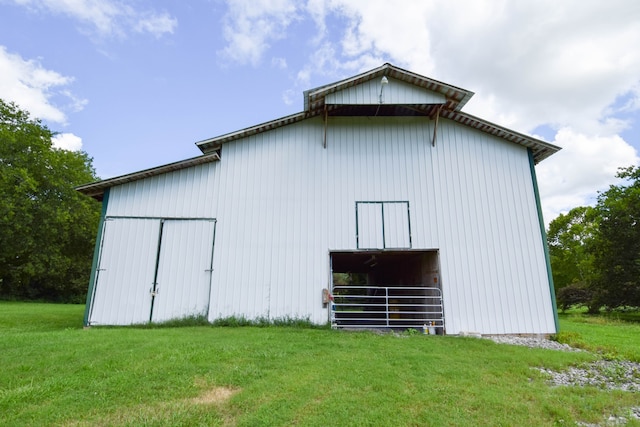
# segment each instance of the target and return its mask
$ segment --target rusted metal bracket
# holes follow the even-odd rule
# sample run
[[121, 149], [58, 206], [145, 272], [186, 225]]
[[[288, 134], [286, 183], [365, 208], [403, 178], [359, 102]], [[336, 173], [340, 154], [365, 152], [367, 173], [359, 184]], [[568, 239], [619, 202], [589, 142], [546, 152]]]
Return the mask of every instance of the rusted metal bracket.
[[440, 104], [436, 112], [435, 116], [435, 120], [434, 131], [432, 141], [432, 147], [435, 147], [437, 135], [438, 120], [440, 115], [441, 110], [444, 104]]
[[323, 144], [323, 148], [327, 149], [327, 135], [328, 117], [328, 113], [327, 106], [325, 103], [324, 108], [324, 129]]

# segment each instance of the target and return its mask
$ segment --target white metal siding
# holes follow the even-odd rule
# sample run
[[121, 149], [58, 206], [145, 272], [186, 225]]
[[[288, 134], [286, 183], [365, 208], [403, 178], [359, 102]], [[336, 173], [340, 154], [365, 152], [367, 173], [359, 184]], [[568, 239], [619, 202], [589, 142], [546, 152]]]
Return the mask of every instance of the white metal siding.
[[358, 249], [383, 249], [384, 245], [382, 203], [357, 203], [358, 227]]
[[215, 222], [202, 220], [169, 220], [164, 222], [162, 232], [162, 239], [159, 256], [156, 295], [154, 300], [152, 321], [159, 322], [195, 315], [208, 315], [209, 297], [211, 274], [210, 270], [213, 245]]
[[[326, 170], [323, 158], [321, 122], [314, 120], [279, 129], [225, 145], [223, 149], [218, 197], [216, 245], [221, 248], [214, 257], [214, 274], [210, 313], [211, 318], [239, 315], [250, 317], [308, 317], [315, 322], [325, 322], [328, 316], [320, 301], [321, 289], [327, 286], [328, 268], [327, 241], [321, 230], [326, 229], [326, 186], [323, 182]], [[348, 211], [353, 222], [354, 202]], [[356, 234], [352, 234], [353, 246]]]
[[[321, 303], [321, 289], [329, 286], [329, 250], [357, 250], [355, 201], [409, 201], [413, 249], [439, 249], [447, 333], [471, 331], [489, 334], [554, 332], [555, 327], [527, 151], [521, 147], [441, 118], [436, 146], [432, 147], [433, 122], [426, 118], [360, 117], [330, 117], [327, 128], [327, 149], [323, 148], [324, 124], [318, 117], [224, 144], [221, 161], [112, 188], [107, 214], [214, 217], [218, 219], [209, 315], [210, 319], [234, 315], [249, 317], [308, 317], [316, 323], [327, 321], [328, 313]], [[369, 97], [361, 102], [376, 101], [378, 92], [370, 88]], [[393, 238], [403, 245], [399, 230]], [[397, 84], [393, 80], [384, 91]], [[400, 219], [400, 211], [391, 213]]]
[[383, 213], [385, 245], [385, 249], [404, 248], [410, 248], [411, 244], [409, 234], [409, 227], [408, 204], [403, 202], [398, 203], [383, 203]]
[[110, 191], [107, 215], [112, 216], [172, 217], [194, 217], [209, 218], [214, 217], [213, 210], [216, 193], [212, 190], [215, 186], [217, 173], [220, 163], [216, 161], [152, 177], [113, 187]]
[[454, 333], [462, 331], [478, 331], [484, 333], [547, 333], [555, 330], [541, 235], [537, 221], [537, 213], [527, 154], [524, 149], [476, 131], [460, 127], [448, 121], [441, 121], [437, 146], [433, 151], [434, 178], [441, 259], [441, 267], [448, 331]]
[[[434, 92], [397, 80], [389, 78], [389, 84], [384, 86], [382, 100], [384, 104], [442, 104], [446, 102], [446, 98], [441, 94]], [[355, 86], [327, 95], [324, 101], [328, 104], [378, 104], [380, 100], [381, 86], [381, 79], [375, 79], [356, 86]]]
[[113, 219], [105, 222], [102, 246], [100, 257], [98, 275], [95, 287], [95, 294], [89, 319], [89, 325], [125, 325], [143, 323], [149, 321], [154, 274], [160, 225], [159, 221], [140, 219]]
[[356, 202], [357, 230], [358, 237], [357, 245], [358, 249], [411, 249], [408, 202], [392, 201], [394, 202], [369, 201]]
[[[107, 324], [124, 325], [181, 318], [186, 316], [207, 314], [211, 275], [210, 271], [215, 222], [207, 220], [162, 220], [155, 218], [109, 218], [105, 223], [94, 302], [89, 320], [89, 324]], [[156, 296], [152, 299], [154, 288]]]

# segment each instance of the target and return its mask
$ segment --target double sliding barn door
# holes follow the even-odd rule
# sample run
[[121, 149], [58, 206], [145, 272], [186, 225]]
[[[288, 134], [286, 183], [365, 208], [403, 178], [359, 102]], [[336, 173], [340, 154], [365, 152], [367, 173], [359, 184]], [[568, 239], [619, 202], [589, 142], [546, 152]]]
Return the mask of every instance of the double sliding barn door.
[[215, 229], [215, 219], [173, 219], [112, 217], [106, 219], [88, 324], [124, 325], [150, 322], [158, 322], [195, 315], [207, 315], [211, 284], [211, 270]]

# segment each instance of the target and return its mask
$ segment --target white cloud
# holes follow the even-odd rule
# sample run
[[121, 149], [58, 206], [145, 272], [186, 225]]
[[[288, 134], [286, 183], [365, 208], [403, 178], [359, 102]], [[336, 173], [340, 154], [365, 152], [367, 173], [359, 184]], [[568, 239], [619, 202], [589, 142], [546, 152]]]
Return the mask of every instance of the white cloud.
[[640, 159], [636, 150], [620, 137], [616, 135], [603, 137], [585, 135], [568, 128], [563, 128], [557, 133], [554, 144], [561, 146], [562, 150], [539, 164], [536, 168], [541, 199], [543, 200], [544, 217], [547, 223], [561, 213], [565, 213], [577, 206], [594, 205], [596, 192], [606, 190], [608, 186], [617, 182], [615, 175], [619, 167], [623, 167], [640, 164]]
[[141, 16], [135, 25], [135, 31], [142, 33], [148, 33], [153, 35], [159, 37], [166, 33], [172, 34], [177, 25], [177, 20], [166, 13], [159, 14], [153, 13], [143, 18]]
[[[633, 0], [610, 0], [605, 4], [596, 0], [463, 0], [444, 2], [408, 0], [392, 5], [386, 0], [309, 0], [297, 10], [290, 1], [261, 2], [230, 1], [224, 32], [228, 42], [225, 53], [239, 62], [257, 64], [269, 49], [271, 43], [284, 37], [293, 18], [315, 24], [316, 33], [309, 37], [305, 64], [292, 74], [295, 91], [310, 88], [311, 82], [338, 79], [388, 62], [476, 92], [464, 110], [526, 134], [541, 126], [557, 131], [556, 142], [565, 149], [541, 163], [538, 175], [547, 220], [573, 207], [592, 202], [598, 192], [613, 182], [618, 167], [639, 163], [637, 153], [619, 134], [629, 128], [640, 105], [640, 50], [636, 46], [640, 36], [640, 2]], [[283, 97], [285, 103], [292, 102], [289, 95]]]
[[257, 65], [261, 60], [265, 51], [269, 48], [272, 42], [284, 38], [288, 27], [297, 17], [296, 1], [292, 0], [228, 0], [228, 11], [223, 20], [223, 34], [229, 45], [219, 52], [222, 56], [238, 63]]
[[127, 2], [112, 0], [14, 0], [14, 3], [27, 7], [32, 10], [40, 12], [48, 12], [67, 16], [81, 23], [92, 33], [102, 36], [109, 36], [124, 37], [128, 31], [132, 30], [136, 32], [148, 33], [158, 37], [166, 33], [173, 33], [178, 21], [165, 12], [159, 13], [152, 11], [141, 11], [134, 8]]
[[[606, 120], [607, 109], [619, 95], [631, 95], [628, 106], [638, 107], [640, 75], [640, 50], [635, 47], [635, 41], [640, 40], [640, 3], [634, 0], [613, 0], [604, 7], [601, 2], [577, 0], [558, 2], [554, 0], [520, 1], [475, 0], [447, 2], [404, 1], [401, 7], [391, 7], [386, 0], [312, 0], [308, 7], [309, 16], [316, 24], [319, 36], [327, 43], [328, 22], [337, 19], [347, 21], [338, 40], [331, 41], [336, 64], [349, 63], [360, 70], [370, 68], [372, 58], [379, 65], [386, 60], [417, 72], [473, 90], [477, 94], [465, 109], [474, 114], [527, 132], [544, 122], [557, 128], [568, 125], [583, 132], [600, 133], [609, 129], [613, 123]], [[319, 43], [318, 48], [327, 51], [326, 45]], [[614, 123], [617, 128], [625, 123]]]
[[407, 0], [398, 5], [393, 5], [385, 0], [352, 1], [344, 0], [335, 0], [330, 2], [330, 9], [332, 13], [339, 14], [348, 19], [348, 24], [341, 41], [341, 55], [350, 62], [361, 60], [361, 66], [368, 68], [371, 56], [379, 59], [386, 58], [399, 65], [410, 64], [412, 70], [428, 75], [433, 72], [434, 64], [430, 60], [431, 36], [427, 22], [434, 5], [430, 2], [425, 2], [421, 0]]
[[29, 111], [32, 116], [55, 123], [65, 124], [67, 120], [65, 112], [51, 101], [54, 96], [62, 96], [70, 100], [72, 111], [78, 111], [83, 108], [87, 101], [77, 97], [68, 90], [68, 86], [73, 82], [73, 78], [62, 75], [54, 71], [44, 68], [38, 60], [25, 60], [20, 55], [9, 53], [4, 46], [0, 46], [0, 98], [8, 101], [12, 101], [19, 105], [21, 109]]
[[53, 147], [66, 150], [73, 151], [78, 151], [82, 149], [82, 139], [72, 133], [62, 133], [60, 134], [56, 134], [52, 139], [52, 143]]
[[640, 3], [627, 0], [613, 0], [604, 7], [598, 2], [567, 1], [559, 2], [546, 0], [534, 2], [506, 2], [493, 11], [496, 17], [477, 20], [483, 27], [477, 25], [467, 26], [469, 13], [452, 13], [445, 8], [440, 11], [439, 22], [446, 21], [452, 28], [464, 28], [439, 39], [437, 47], [440, 54], [434, 52], [439, 74], [460, 85], [474, 90], [477, 94], [468, 105], [467, 110], [492, 120], [502, 120], [502, 116], [488, 117], [485, 109], [488, 98], [493, 97], [494, 104], [493, 112], [509, 111], [510, 121], [502, 124], [529, 131], [542, 123], [551, 124], [557, 128], [569, 125], [580, 132], [591, 133], [605, 133], [611, 130], [612, 121], [607, 121], [607, 109], [618, 96], [629, 93], [640, 80], [640, 52], [632, 46], [640, 37]]
[[286, 59], [281, 57], [276, 57], [272, 58], [271, 63], [272, 67], [274, 67], [282, 70], [287, 69], [288, 65]]
[[293, 105], [294, 102], [297, 97], [298, 94], [294, 92], [295, 91], [288, 89], [290, 90], [285, 90], [282, 94], [282, 98], [283, 102], [287, 105]]

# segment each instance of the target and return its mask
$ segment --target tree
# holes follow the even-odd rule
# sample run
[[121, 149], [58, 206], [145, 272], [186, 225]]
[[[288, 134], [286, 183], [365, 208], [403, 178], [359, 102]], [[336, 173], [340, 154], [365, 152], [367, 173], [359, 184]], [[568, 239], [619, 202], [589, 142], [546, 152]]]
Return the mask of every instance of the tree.
[[76, 192], [73, 187], [97, 179], [90, 159], [84, 152], [75, 152], [53, 148], [51, 139], [55, 134], [38, 120], [30, 118], [29, 113], [19, 109], [17, 105], [0, 100], [0, 295], [4, 297], [64, 301], [78, 301], [85, 295], [91, 266], [94, 239], [100, 212], [99, 203]]
[[590, 288], [584, 283], [574, 283], [556, 290], [556, 300], [558, 306], [563, 312], [572, 306], [583, 306], [585, 305], [590, 306], [593, 299], [593, 296]]
[[627, 180], [623, 184], [610, 186], [609, 190], [599, 195], [596, 208], [599, 219], [599, 230], [598, 237], [593, 248], [594, 264], [597, 272], [591, 284], [594, 295], [592, 310], [605, 306], [609, 308], [616, 308], [626, 306], [640, 307], [640, 167], [620, 168], [617, 177]]
[[593, 275], [593, 256], [591, 252], [591, 247], [597, 235], [597, 213], [593, 207], [577, 207], [565, 214], [561, 214], [550, 223], [547, 236], [554, 283], [557, 292], [568, 286], [575, 285], [583, 286], [590, 281]]

